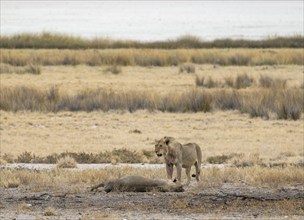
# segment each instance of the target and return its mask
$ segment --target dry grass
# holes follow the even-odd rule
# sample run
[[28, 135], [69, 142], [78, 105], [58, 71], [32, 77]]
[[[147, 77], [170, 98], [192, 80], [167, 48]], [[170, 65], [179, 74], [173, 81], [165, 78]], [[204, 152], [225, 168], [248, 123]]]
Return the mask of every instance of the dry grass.
[[185, 63], [187, 64], [183, 64], [179, 66], [179, 72], [181, 73], [185, 73], [183, 72], [188, 73], [195, 73], [195, 66], [193, 64]]
[[44, 211], [44, 216], [56, 216], [56, 212], [55, 208], [51, 207], [47, 207]]
[[224, 66], [230, 65], [243, 66], [268, 65], [289, 65], [294, 64], [299, 65], [303, 65], [304, 55], [302, 49], [288, 49], [234, 49], [230, 50], [224, 49], [176, 49], [172, 50], [156, 49], [129, 49], [83, 50], [68, 50], [46, 49], [37, 50], [29, 49], [19, 49], [13, 50], [5, 49], [1, 49], [1, 63], [8, 64], [15, 66], [22, 66], [34, 64], [37, 65], [71, 65], [73, 66], [81, 64], [92, 66], [108, 65], [135, 66], [175, 66], [183, 63], [208, 64], [216, 64]]
[[76, 160], [72, 157], [68, 156], [61, 158], [57, 161], [57, 165], [55, 165], [59, 168], [77, 168], [77, 164]]
[[25, 73], [37, 75], [41, 74], [41, 67], [38, 65], [30, 64], [26, 66], [19, 67], [17, 66], [13, 66], [8, 64], [0, 63], [0, 74], [6, 73], [27, 74]]
[[124, 148], [119, 149], [114, 149], [111, 151], [107, 151], [94, 154], [93, 153], [79, 152], [69, 152], [55, 153], [43, 156], [38, 156], [33, 153], [27, 151], [23, 152], [15, 158], [10, 154], [4, 154], [1, 158], [5, 163], [1, 164], [3, 165], [7, 162], [12, 163], [42, 163], [53, 164], [57, 163], [57, 168], [76, 168], [78, 163], [83, 163], [87, 164], [92, 163], [110, 163], [114, 164], [121, 163], [163, 163], [159, 158], [156, 158], [154, 151], [150, 150], [145, 150], [139, 151], [131, 150]]
[[107, 72], [105, 73], [109, 72], [116, 75], [117, 74], [121, 73], [122, 72], [122, 68], [119, 66], [115, 64], [105, 69], [104, 72]]
[[[248, 156], [258, 154], [262, 164], [286, 163], [298, 164], [303, 156], [303, 133], [301, 129], [303, 121], [303, 93], [299, 86], [303, 84], [303, 68], [299, 66], [231, 66], [195, 65], [196, 75], [219, 83], [218, 88], [195, 88], [195, 74], [178, 74], [178, 67], [123, 67], [123, 74], [116, 75], [103, 73], [105, 67], [75, 66], [43, 66], [41, 75], [23, 74], [1, 74], [1, 108], [13, 109], [17, 112], [1, 111], [0, 129], [1, 135], [1, 158], [7, 162], [19, 161], [56, 163], [63, 152], [69, 152], [78, 163], [107, 162], [111, 162], [113, 149], [126, 149], [132, 153], [127, 157], [136, 159], [129, 160], [116, 154], [113, 163], [136, 161], [145, 162], [157, 162], [154, 157], [147, 157], [142, 151], [153, 152], [154, 140], [166, 135], [175, 137], [183, 143], [195, 141], [204, 148], [204, 159], [236, 153], [245, 155], [240, 160], [240, 164], [245, 164]], [[253, 85], [244, 89], [235, 89], [225, 85], [225, 78], [230, 77], [234, 80], [243, 73], [254, 79]], [[285, 89], [264, 88], [258, 83], [261, 76], [269, 77], [274, 81], [279, 80], [286, 81]], [[295, 156], [285, 156], [280, 153], [295, 152]], [[132, 157], [137, 153], [140, 157]], [[36, 152], [34, 158], [32, 152]], [[269, 120], [262, 120], [261, 117]]]
[[117, 214], [113, 212], [104, 211], [98, 210], [100, 211], [90, 211], [90, 212], [85, 214], [81, 219], [82, 220], [88, 220], [97, 219], [95, 220], [101, 219], [118, 220], [122, 219], [122, 217]]
[[[276, 89], [285, 89], [287, 86], [287, 79], [274, 78], [266, 75], [261, 75], [258, 79], [258, 80], [249, 75], [245, 73], [241, 74], [239, 74], [235, 77], [229, 76], [224, 78], [224, 81], [216, 80], [218, 81], [214, 80], [211, 76], [209, 76], [206, 81], [205, 76], [200, 77], [196, 74], [195, 83], [197, 87], [214, 88], [229, 88], [242, 89], [250, 87], [258, 87]], [[302, 87], [298, 85], [298, 89]]]
[[236, 48], [240, 47], [249, 48], [285, 48], [289, 47], [296, 48], [303, 48], [303, 36], [298, 35], [287, 37], [276, 37], [259, 40], [225, 39], [220, 39], [212, 41], [204, 41], [197, 37], [189, 35], [181, 36], [174, 40], [170, 40], [150, 42], [144, 42], [128, 40], [115, 40], [107, 38], [103, 38], [87, 39], [75, 36], [45, 32], [37, 34], [26, 33], [13, 35], [3, 36], [0, 37], [1, 48], [36, 48], [34, 49], [43, 48], [75, 49], [100, 48], [100, 49], [113, 48], [161, 48], [165, 49], [186, 48]]
[[[159, 163], [163, 160], [157, 161], [154, 151], [154, 140], [166, 135], [176, 137], [181, 143], [196, 142], [203, 148], [203, 162], [207, 162], [207, 158], [224, 155], [229, 156], [234, 153], [245, 155], [239, 161], [245, 160], [250, 155], [258, 154], [263, 164], [283, 163], [292, 164], [298, 164], [303, 158], [303, 132], [300, 128], [303, 124], [303, 117], [299, 120], [265, 120], [258, 118], [251, 118], [247, 115], [232, 111], [217, 111], [209, 113], [169, 113], [138, 111], [133, 113], [123, 112], [74, 112], [43, 113], [35, 112], [19, 112], [15, 113], [1, 111], [0, 129], [1, 135], [1, 157], [8, 162], [18, 161], [18, 156], [31, 162], [55, 163], [59, 159], [68, 155], [72, 157], [79, 163], [110, 163], [112, 158], [116, 158], [117, 162], [132, 163], [148, 162]], [[294, 152], [294, 156], [285, 156], [281, 153]], [[129, 130], [141, 130], [141, 133], [130, 133]], [[227, 162], [232, 163], [236, 156]]]
[[[84, 191], [88, 188], [109, 179], [118, 178], [125, 175], [140, 175], [152, 178], [161, 178], [166, 179], [165, 168], [161, 170], [145, 169], [138, 169], [128, 167], [124, 168], [115, 168], [100, 170], [72, 171], [58, 169], [47, 171], [42, 171], [38, 172], [25, 170], [3, 170], [1, 173], [0, 187], [7, 187], [7, 182], [17, 179], [19, 180], [19, 187], [29, 187], [35, 190], [42, 190], [48, 188], [51, 190], [60, 189], [71, 191]], [[251, 167], [249, 168], [230, 168], [220, 169], [216, 168], [208, 169], [204, 169], [201, 175], [201, 180], [199, 188], [214, 187], [218, 187], [225, 183], [235, 183], [244, 182], [251, 185], [260, 186], [278, 187], [286, 185], [303, 183], [304, 177], [304, 172], [302, 168], [295, 167], [279, 168], [271, 168]], [[186, 205], [184, 203], [172, 205]]]
[[[126, 110], [130, 112], [145, 109], [152, 111], [156, 110], [166, 112], [209, 112], [213, 110], [225, 110], [231, 107], [238, 110], [242, 113], [248, 113], [253, 117], [299, 120], [304, 109], [303, 96], [302, 89], [287, 89], [283, 90], [277, 89], [258, 89], [246, 91], [240, 90], [229, 92], [222, 90], [218, 90], [211, 93], [208, 91], [196, 89], [180, 94], [169, 94], [160, 96], [156, 94], [146, 93], [139, 94], [135, 91], [120, 94], [112, 91], [96, 90], [85, 90], [72, 95], [64, 94], [57, 92], [53, 87], [46, 91], [29, 87], [24, 87], [8, 88], [4, 86], [0, 88], [1, 93], [0, 106], [0, 110], [11, 111], [36, 111], [47, 112], [70, 111], [86, 111], [88, 112], [100, 110], [104, 111], [117, 110]], [[246, 75], [239, 75], [236, 80], [236, 89], [245, 88], [251, 85], [253, 80]]]

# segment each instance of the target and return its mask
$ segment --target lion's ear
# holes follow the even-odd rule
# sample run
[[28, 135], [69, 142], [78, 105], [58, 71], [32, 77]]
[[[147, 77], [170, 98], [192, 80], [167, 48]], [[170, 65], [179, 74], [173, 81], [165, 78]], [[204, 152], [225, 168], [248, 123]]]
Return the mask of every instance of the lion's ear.
[[171, 140], [167, 137], [165, 137], [165, 143], [168, 145], [170, 141]]

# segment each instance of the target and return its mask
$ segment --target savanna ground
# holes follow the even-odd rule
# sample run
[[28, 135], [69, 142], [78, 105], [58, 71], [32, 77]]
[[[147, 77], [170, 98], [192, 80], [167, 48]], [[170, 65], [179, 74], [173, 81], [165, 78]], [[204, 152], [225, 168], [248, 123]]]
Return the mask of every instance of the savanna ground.
[[[112, 163], [114, 167], [100, 170], [73, 170], [58, 168], [47, 170], [36, 170], [1, 168], [0, 179], [0, 218], [33, 219], [184, 219], [261, 218], [285, 219], [301, 219], [304, 215], [304, 183], [303, 158], [304, 154], [303, 121], [303, 50], [299, 49], [219, 49], [169, 51], [148, 50], [124, 49], [118, 58], [115, 50], [104, 52], [72, 50], [48, 50], [4, 49], [1, 55], [1, 118], [0, 122], [1, 142], [1, 163], [25, 162], [30, 163], [54, 163], [67, 155], [72, 157], [79, 163]], [[173, 136], [181, 142], [197, 142], [203, 149], [203, 164], [224, 164], [224, 168], [203, 168], [201, 181], [198, 185], [194, 180], [182, 193], [119, 193], [89, 192], [90, 187], [111, 178], [116, 178], [129, 174], [141, 175], [153, 178], [166, 178], [165, 169], [119, 167], [118, 163], [162, 163], [154, 154], [154, 140], [163, 136]], [[209, 61], [210, 54], [216, 54]], [[176, 59], [172, 60], [172, 52]]]

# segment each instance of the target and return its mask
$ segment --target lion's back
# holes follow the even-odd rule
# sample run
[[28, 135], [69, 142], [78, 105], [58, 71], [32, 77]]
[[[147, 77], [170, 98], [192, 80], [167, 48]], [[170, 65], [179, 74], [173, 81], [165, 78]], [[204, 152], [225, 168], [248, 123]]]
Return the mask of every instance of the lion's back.
[[183, 164], [193, 165], [192, 164], [197, 161], [200, 163], [201, 163], [202, 155], [200, 146], [195, 143], [188, 143], [183, 145], [182, 144], [182, 148]]

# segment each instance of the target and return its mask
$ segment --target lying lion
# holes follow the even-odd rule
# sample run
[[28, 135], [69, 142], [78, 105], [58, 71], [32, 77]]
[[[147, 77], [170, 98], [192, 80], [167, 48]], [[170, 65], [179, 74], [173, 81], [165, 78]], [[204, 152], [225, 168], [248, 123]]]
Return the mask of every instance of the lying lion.
[[194, 143], [190, 143], [182, 145], [173, 138], [171, 137], [164, 137], [159, 140], [155, 140], [155, 152], [158, 157], [164, 156], [166, 167], [167, 175], [170, 180], [172, 179], [173, 169], [174, 164], [177, 169], [177, 180], [180, 184], [181, 180], [181, 174], [182, 168], [186, 168], [187, 181], [187, 185], [189, 185], [191, 178], [190, 176], [191, 166], [194, 165], [196, 169], [196, 180], [199, 181], [200, 179], [200, 173], [202, 156], [201, 147]]
[[181, 185], [171, 184], [167, 183], [167, 181], [158, 179], [151, 179], [146, 177], [133, 175], [129, 175], [131, 176], [125, 176], [121, 178], [107, 181], [91, 188], [91, 191], [97, 190], [97, 188], [102, 187], [104, 187], [104, 191], [108, 193], [109, 192], [113, 191], [126, 192], [147, 192], [151, 191], [168, 192], [183, 192], [184, 190], [182, 186]]

